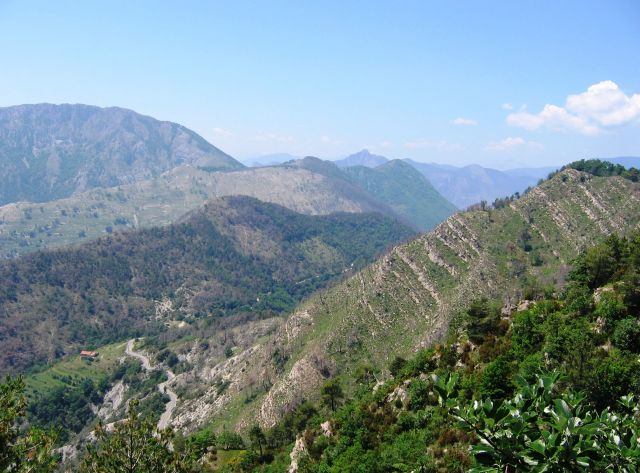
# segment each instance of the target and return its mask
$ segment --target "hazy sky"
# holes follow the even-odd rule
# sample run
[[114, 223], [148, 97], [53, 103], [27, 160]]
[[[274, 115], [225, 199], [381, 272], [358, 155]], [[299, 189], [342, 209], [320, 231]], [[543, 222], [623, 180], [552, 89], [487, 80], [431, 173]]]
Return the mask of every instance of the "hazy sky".
[[640, 155], [640, 1], [618, 1], [390, 1], [266, 1], [262, 2], [62, 1], [0, 0], [0, 106], [40, 102], [115, 105], [186, 125], [237, 158], [277, 152], [333, 158], [365, 148], [385, 156], [455, 164], [478, 163], [500, 167], [537, 166], [570, 161], [581, 157]]

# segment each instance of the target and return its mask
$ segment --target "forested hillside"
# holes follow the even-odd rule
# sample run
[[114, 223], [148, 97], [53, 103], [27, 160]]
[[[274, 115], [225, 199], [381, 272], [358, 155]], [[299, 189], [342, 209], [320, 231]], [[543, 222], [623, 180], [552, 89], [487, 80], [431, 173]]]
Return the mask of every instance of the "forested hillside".
[[37, 104], [0, 108], [0, 205], [21, 201], [42, 202], [61, 198], [96, 187], [109, 187], [150, 178], [177, 166], [186, 164], [220, 170], [240, 169], [243, 165], [214, 146], [195, 133], [175, 123], [159, 121], [122, 108], [103, 108], [85, 105], [69, 105]]
[[304, 297], [350, 271], [362, 267], [390, 245], [410, 237], [414, 231], [394, 220], [377, 214], [335, 214], [328, 216], [307, 216], [248, 197], [229, 197], [215, 200], [190, 215], [183, 223], [126, 233], [118, 233], [78, 247], [34, 253], [18, 259], [0, 263], [0, 342], [4, 348], [0, 354], [0, 372], [20, 371], [34, 364], [53, 360], [67, 353], [135, 335], [157, 332], [165, 323], [206, 317], [212, 319], [244, 314], [248, 319], [280, 314], [290, 310]]

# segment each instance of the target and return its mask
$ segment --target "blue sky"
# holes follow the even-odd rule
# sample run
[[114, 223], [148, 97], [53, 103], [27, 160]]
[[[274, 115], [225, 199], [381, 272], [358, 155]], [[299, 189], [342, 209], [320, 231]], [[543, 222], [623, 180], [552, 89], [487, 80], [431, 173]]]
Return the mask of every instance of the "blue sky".
[[503, 168], [555, 164], [591, 156], [640, 155], [640, 3], [636, 1], [520, 1], [516, 2], [468, 1], [335, 1], [121, 2], [0, 0], [0, 106], [41, 102], [116, 105], [187, 126], [239, 159], [278, 151], [333, 159], [364, 148], [387, 156], [456, 164], [479, 163]]

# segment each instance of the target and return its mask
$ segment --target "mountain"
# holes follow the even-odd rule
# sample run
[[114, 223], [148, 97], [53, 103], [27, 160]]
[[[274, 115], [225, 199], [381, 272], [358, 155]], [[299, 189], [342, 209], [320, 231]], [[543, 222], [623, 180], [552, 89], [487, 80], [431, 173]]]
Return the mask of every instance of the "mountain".
[[272, 166], [281, 164], [290, 161], [296, 160], [302, 158], [300, 156], [296, 156], [286, 153], [275, 153], [271, 154], [249, 158], [242, 160], [246, 165], [253, 167]]
[[221, 170], [241, 169], [242, 165], [195, 133], [175, 123], [159, 121], [122, 108], [102, 108], [85, 105], [68, 105], [37, 104], [0, 108], [0, 205], [20, 201], [42, 202], [61, 198], [96, 187], [109, 187], [147, 179], [180, 165], [190, 165]]
[[309, 216], [296, 213], [277, 205], [264, 203], [249, 197], [225, 197], [214, 200], [186, 217], [182, 223], [114, 235], [77, 247], [33, 253], [18, 259], [0, 262], [0, 342], [0, 373], [19, 372], [36, 363], [47, 362], [81, 349], [144, 334], [159, 333], [165, 324], [194, 325], [203, 329], [224, 318], [231, 325], [287, 312], [304, 297], [370, 261], [387, 247], [414, 234], [413, 230], [390, 218], [377, 214], [334, 214], [327, 216]]
[[190, 166], [181, 166], [152, 179], [110, 188], [97, 188], [62, 199], [39, 204], [25, 203], [13, 203], [0, 207], [0, 257], [14, 257], [41, 249], [58, 247], [97, 238], [112, 231], [137, 229], [173, 223], [188, 211], [195, 209], [211, 198], [230, 195], [248, 195], [264, 201], [282, 205], [294, 211], [312, 215], [322, 215], [337, 212], [380, 212], [393, 217], [394, 211], [384, 203], [346, 179], [335, 166], [329, 163], [316, 167], [320, 172], [311, 171], [315, 167], [307, 160], [308, 169], [300, 165], [246, 169], [222, 173], [210, 172]]
[[[279, 326], [272, 335], [248, 342], [238, 339], [233, 359], [227, 359], [196, 348], [191, 341], [173, 345], [178, 351], [191, 353], [191, 372], [175, 379], [173, 387], [200, 392], [196, 398], [181, 400], [174, 417], [173, 425], [189, 431], [212, 420], [217, 427], [234, 425], [245, 429], [257, 421], [266, 427], [272, 425], [306, 399], [313, 400], [319, 386], [329, 377], [357, 378], [357, 368], [385, 369], [395, 356], [409, 356], [416, 348], [429, 346], [442, 339], [453, 319], [481, 296], [500, 297], [508, 308], [518, 301], [544, 293], [548, 287], [562, 285], [570, 264], [581, 248], [595, 244], [613, 232], [624, 234], [640, 226], [640, 184], [620, 177], [599, 177], [567, 168], [522, 196], [497, 209], [474, 210], [454, 215], [427, 234], [394, 248], [373, 264], [334, 287], [319, 293], [300, 305], [289, 318], [278, 322]], [[224, 391], [218, 388], [224, 381]]]
[[359, 152], [348, 156], [342, 159], [333, 162], [339, 167], [342, 168], [354, 166], [363, 166], [373, 168], [386, 163], [388, 159], [382, 156], [371, 154], [368, 150], [364, 149]]
[[[579, 254], [565, 290], [505, 310], [490, 300], [477, 300], [457, 320], [456, 326], [438, 346], [421, 350], [409, 359], [395, 358], [389, 366], [389, 375], [362, 367], [357, 379], [346, 377], [329, 379], [314, 397], [321, 403], [303, 403], [264, 433], [270, 440], [265, 461], [243, 459], [245, 471], [295, 471], [315, 472], [336, 471], [365, 471], [369, 472], [412, 471], [607, 471], [614, 461], [622, 471], [639, 471], [640, 461], [629, 449], [637, 437], [638, 425], [627, 409], [638, 405], [633, 395], [640, 384], [640, 299], [636, 282], [640, 271], [640, 232], [633, 232], [625, 238], [613, 237]], [[631, 441], [608, 442], [607, 437], [613, 430]], [[357, 385], [356, 391], [345, 394], [342, 387]], [[585, 455], [584, 445], [598, 445]], [[558, 437], [569, 441], [545, 442]], [[581, 422], [572, 423], [578, 414]], [[570, 438], [588, 441], [571, 442]]]
[[321, 160], [314, 157], [307, 157], [303, 159], [283, 164], [284, 167], [300, 167], [322, 175], [358, 189], [359, 193], [370, 196], [387, 207], [391, 213], [399, 216], [404, 221], [418, 230], [423, 231], [431, 228], [456, 211], [455, 207], [436, 191], [430, 183], [413, 168], [398, 160], [388, 162], [373, 169], [362, 166], [354, 166], [339, 168], [334, 162]]
[[535, 175], [513, 175], [509, 173], [476, 165], [471, 165], [460, 168], [443, 165], [405, 160], [423, 174], [443, 196], [459, 208], [464, 208], [484, 200], [490, 203], [497, 198], [509, 196], [517, 192], [522, 192], [528, 187], [535, 185], [540, 178]]
[[458, 210], [438, 192], [425, 177], [409, 164], [399, 160], [392, 160], [372, 169], [364, 166], [355, 166], [343, 168], [342, 172], [346, 174], [351, 181], [390, 206], [394, 212], [410, 222], [421, 231], [429, 230]]

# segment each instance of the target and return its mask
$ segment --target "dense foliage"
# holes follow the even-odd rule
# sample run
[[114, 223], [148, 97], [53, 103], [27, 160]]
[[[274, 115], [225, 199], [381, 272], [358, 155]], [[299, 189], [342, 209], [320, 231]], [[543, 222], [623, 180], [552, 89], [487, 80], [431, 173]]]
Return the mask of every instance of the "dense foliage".
[[100, 403], [106, 391], [107, 383], [106, 378], [99, 387], [88, 377], [73, 383], [57, 386], [47, 392], [42, 394], [28, 406], [28, 415], [29, 421], [36, 425], [56, 430], [59, 434], [59, 441], [66, 441], [71, 432], [78, 433], [94, 415], [92, 407]]
[[[523, 304], [519, 310], [508, 313], [487, 299], [475, 301], [463, 318], [463, 322], [447, 343], [421, 352], [412, 360], [395, 359], [389, 368], [394, 377], [384, 384], [376, 383], [375, 374], [363, 366], [357, 380], [355, 396], [333, 414], [330, 407], [304, 407], [309, 416], [293, 430], [306, 447], [299, 456], [300, 472], [471, 471], [637, 471], [640, 466], [640, 415], [637, 398], [630, 394], [640, 392], [640, 370], [638, 338], [640, 319], [640, 232], [625, 238], [613, 237], [579, 255], [563, 294]], [[260, 463], [256, 460], [244, 470], [284, 471], [288, 459], [277, 454], [290, 443], [281, 426], [266, 434], [267, 444], [273, 445], [273, 461]], [[330, 429], [319, 425], [329, 418]]]
[[[74, 248], [35, 253], [16, 260], [0, 262], [0, 342], [4, 348], [0, 356], [0, 372], [22, 370], [34, 363], [47, 361], [88, 345], [98, 345], [163, 329], [163, 320], [250, 314], [254, 317], [276, 315], [288, 311], [305, 296], [339, 278], [346, 270], [363, 266], [390, 245], [410, 236], [414, 231], [392, 219], [376, 214], [336, 214], [328, 216], [310, 216], [298, 214], [282, 207], [246, 197], [231, 197], [215, 201], [189, 217], [184, 223], [112, 236]], [[163, 300], [169, 301], [166, 311], [158, 312], [158, 303]]]
[[623, 166], [619, 164], [615, 164], [610, 162], [597, 159], [582, 160], [576, 161], [564, 166], [558, 171], [551, 174], [550, 177], [566, 169], [574, 169], [597, 176], [603, 177], [616, 176], [620, 176], [633, 181], [634, 182], [638, 182], [640, 175], [640, 171], [633, 167], [627, 169]]
[[24, 383], [21, 378], [7, 378], [0, 385], [0, 471], [8, 473], [47, 473], [55, 471], [57, 463], [52, 451], [55, 439], [50, 433], [38, 428], [33, 428], [26, 431], [20, 427], [21, 419], [25, 415], [26, 401], [24, 394]]

